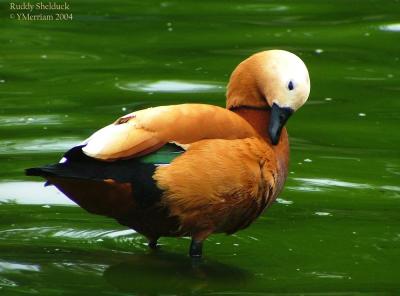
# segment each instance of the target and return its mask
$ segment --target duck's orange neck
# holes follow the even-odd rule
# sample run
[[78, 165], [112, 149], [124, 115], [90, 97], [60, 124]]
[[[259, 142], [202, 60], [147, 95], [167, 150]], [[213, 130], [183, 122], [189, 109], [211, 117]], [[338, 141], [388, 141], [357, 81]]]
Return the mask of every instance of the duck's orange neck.
[[268, 108], [261, 108], [247, 107], [243, 106], [241, 107], [232, 108], [231, 110], [243, 118], [252, 125], [252, 126], [259, 134], [263, 139], [271, 145], [271, 141], [269, 137], [268, 131], [268, 127], [270, 118], [270, 114], [271, 110]]
[[272, 145], [269, 135], [268, 130], [271, 112], [271, 109], [267, 108], [253, 108], [243, 106], [245, 107], [238, 107], [231, 109], [234, 112], [243, 118], [250, 123], [263, 139], [265, 141], [273, 148], [275, 152], [280, 166], [282, 170], [285, 174], [285, 179], [287, 173], [289, 161], [289, 143], [288, 136], [285, 126], [282, 130], [280, 137], [279, 143], [276, 145]]

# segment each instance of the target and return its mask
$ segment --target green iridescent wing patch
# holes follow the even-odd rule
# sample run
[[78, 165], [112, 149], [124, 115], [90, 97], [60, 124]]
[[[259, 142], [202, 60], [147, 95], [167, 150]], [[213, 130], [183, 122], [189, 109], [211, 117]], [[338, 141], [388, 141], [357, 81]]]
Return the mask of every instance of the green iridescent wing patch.
[[169, 143], [162, 147], [158, 150], [150, 154], [138, 158], [139, 161], [143, 163], [149, 163], [157, 165], [158, 164], [168, 164], [173, 161], [176, 157], [180, 156], [181, 154], [185, 152], [185, 150], [175, 144]]

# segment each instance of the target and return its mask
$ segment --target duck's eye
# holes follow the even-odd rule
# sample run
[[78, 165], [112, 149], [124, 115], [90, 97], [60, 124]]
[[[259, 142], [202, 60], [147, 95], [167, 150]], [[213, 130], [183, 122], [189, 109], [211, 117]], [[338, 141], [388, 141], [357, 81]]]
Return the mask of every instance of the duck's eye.
[[291, 90], [293, 90], [294, 89], [294, 85], [292, 81], [290, 81], [288, 85], [288, 89]]

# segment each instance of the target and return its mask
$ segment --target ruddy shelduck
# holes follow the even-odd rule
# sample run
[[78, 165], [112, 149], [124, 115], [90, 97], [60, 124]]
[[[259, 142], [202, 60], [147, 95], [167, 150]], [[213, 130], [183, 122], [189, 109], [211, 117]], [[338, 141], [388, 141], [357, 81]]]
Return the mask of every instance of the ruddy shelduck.
[[88, 212], [108, 216], [146, 236], [151, 248], [156, 248], [160, 236], [188, 236], [192, 238], [189, 253], [191, 257], [202, 257], [202, 242], [213, 233], [234, 233], [249, 226], [264, 210], [272, 204], [282, 190], [288, 172], [289, 152], [288, 135], [284, 126], [289, 117], [307, 101], [310, 90], [309, 72], [302, 60], [294, 54], [283, 50], [270, 50], [254, 54], [239, 64], [232, 74], [227, 89], [226, 109], [206, 104], [186, 104], [155, 107], [137, 111], [124, 116], [90, 136], [84, 143], [69, 150], [59, 163], [26, 170], [27, 175], [42, 176]]

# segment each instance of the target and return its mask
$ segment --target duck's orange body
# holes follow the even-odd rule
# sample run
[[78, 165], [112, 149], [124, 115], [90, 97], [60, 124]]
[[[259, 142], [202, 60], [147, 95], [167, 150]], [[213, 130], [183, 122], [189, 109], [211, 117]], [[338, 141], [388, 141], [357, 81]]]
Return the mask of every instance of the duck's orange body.
[[[201, 242], [212, 233], [233, 233], [250, 225], [276, 198], [282, 189], [288, 172], [289, 144], [286, 129], [281, 126], [276, 131], [273, 126], [277, 110], [260, 101], [260, 92], [249, 89], [239, 91], [246, 99], [243, 106], [236, 96], [227, 102], [229, 110], [209, 105], [189, 104], [152, 108], [131, 113], [96, 133], [83, 145], [72, 149], [66, 153], [64, 163], [28, 170], [27, 174], [43, 176], [83, 208], [92, 213], [108, 216], [146, 236], [153, 247], [160, 236], [191, 236], [193, 240], [190, 251], [191, 256], [201, 256]], [[169, 142], [183, 148], [169, 164], [146, 163], [146, 157], [155, 153]], [[275, 139], [277, 133], [278, 141], [273, 145], [270, 138]], [[248, 106], [253, 99], [255, 106]], [[278, 119], [282, 121], [283, 112]], [[233, 83], [231, 77], [230, 90]]]
[[[206, 139], [194, 142], [184, 154], [176, 158], [170, 165], [157, 167], [153, 177], [157, 185], [164, 193], [160, 201], [148, 207], [138, 204], [133, 196], [132, 186], [139, 186], [143, 184], [120, 183], [110, 179], [102, 181], [84, 180], [59, 177], [48, 177], [49, 181], [89, 212], [111, 217], [143, 234], [150, 239], [155, 239], [161, 236], [205, 236], [215, 232], [233, 233], [248, 226], [269, 205], [274, 201], [281, 190], [286, 179], [289, 156], [288, 141], [286, 130], [282, 133], [280, 143], [275, 146], [270, 145], [265, 122], [269, 121], [270, 110], [254, 110], [242, 108], [236, 111], [252, 125], [254, 134], [242, 139]], [[194, 110], [199, 106], [193, 105]]]

